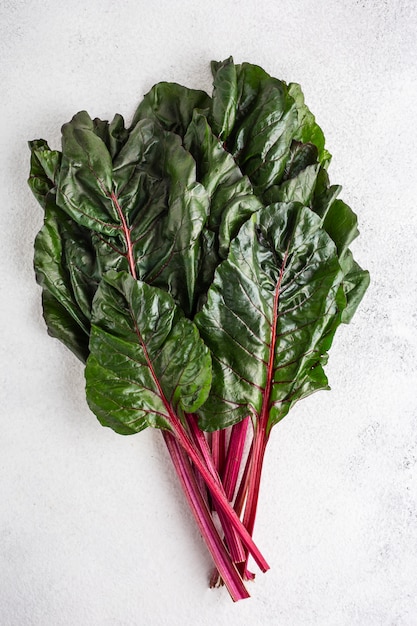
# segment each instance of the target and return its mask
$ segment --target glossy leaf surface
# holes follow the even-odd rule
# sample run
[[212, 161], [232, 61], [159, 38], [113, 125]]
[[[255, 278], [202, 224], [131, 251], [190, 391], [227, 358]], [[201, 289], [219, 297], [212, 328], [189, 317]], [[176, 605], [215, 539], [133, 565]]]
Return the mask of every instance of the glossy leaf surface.
[[144, 119], [148, 119], [157, 122], [164, 130], [171, 131], [183, 137], [191, 121], [195, 109], [208, 112], [211, 102], [211, 100], [207, 93], [201, 90], [189, 89], [176, 83], [162, 82], [157, 84], [144, 96], [143, 100], [138, 107], [133, 118], [132, 126], [135, 126], [137, 122]]
[[228, 142], [228, 147], [244, 173], [248, 175], [258, 193], [262, 193], [270, 186], [279, 182], [284, 173], [286, 163], [290, 155], [290, 149], [297, 123], [297, 113], [294, 101], [289, 94], [285, 84], [272, 77], [262, 83], [255, 100], [247, 115], [241, 121], [237, 123]]
[[219, 266], [205, 306], [195, 318], [202, 337], [211, 350], [213, 359], [213, 382], [209, 399], [200, 410], [202, 427], [211, 430], [238, 421], [250, 413], [255, 419], [267, 415], [268, 429], [286, 414], [294, 402], [318, 389], [327, 388], [327, 379], [320, 364], [330, 344], [335, 327], [340, 321], [340, 314], [345, 305], [343, 294], [339, 289], [342, 276], [335, 246], [321, 226], [320, 219], [307, 208], [297, 204], [274, 204], [256, 213], [242, 228], [231, 246], [229, 257]]
[[127, 261], [135, 276], [150, 283], [167, 288], [188, 312], [192, 311], [196, 278], [200, 261], [200, 236], [208, 215], [208, 198], [204, 187], [197, 182], [195, 161], [183, 147], [177, 135], [164, 131], [152, 121], [146, 120], [137, 123], [113, 160], [104, 141], [96, 134], [94, 124], [87, 114], [82, 112], [63, 128], [63, 158], [58, 182], [57, 202], [73, 220], [82, 226], [91, 229], [99, 239], [97, 254], [104, 253], [104, 267], [110, 265], [116, 269], [124, 269]]
[[203, 233], [201, 263], [196, 288], [199, 295], [205, 294], [213, 278], [215, 268], [227, 256], [231, 242], [241, 226], [251, 215], [263, 206], [255, 194], [248, 177], [244, 176], [233, 158], [224, 148], [222, 144], [212, 131], [205, 116], [196, 111], [184, 137], [184, 145], [193, 157], [197, 165], [197, 177], [207, 192], [209, 200], [208, 216]]
[[85, 370], [87, 402], [101, 423], [122, 434], [129, 434], [140, 431], [147, 426], [169, 428], [171, 413], [194, 412], [206, 399], [211, 384], [211, 361], [208, 349], [204, 345], [194, 324], [184, 317], [168, 293], [135, 280], [127, 273], [108, 272], [103, 278], [94, 300], [90, 344], [90, 353]]

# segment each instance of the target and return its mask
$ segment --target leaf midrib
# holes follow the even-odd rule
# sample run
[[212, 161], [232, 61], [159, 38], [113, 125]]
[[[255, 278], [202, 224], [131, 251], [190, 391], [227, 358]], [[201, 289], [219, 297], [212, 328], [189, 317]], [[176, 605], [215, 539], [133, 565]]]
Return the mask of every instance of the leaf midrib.
[[272, 317], [271, 326], [271, 339], [269, 347], [269, 356], [268, 360], [266, 384], [262, 392], [262, 404], [259, 419], [259, 426], [260, 432], [267, 433], [267, 426], [269, 415], [270, 401], [275, 368], [274, 366], [275, 360], [275, 351], [277, 339], [277, 329], [279, 302], [281, 291], [281, 287], [289, 254], [290, 243], [289, 242], [284, 254], [278, 279], [275, 287], [274, 296]]

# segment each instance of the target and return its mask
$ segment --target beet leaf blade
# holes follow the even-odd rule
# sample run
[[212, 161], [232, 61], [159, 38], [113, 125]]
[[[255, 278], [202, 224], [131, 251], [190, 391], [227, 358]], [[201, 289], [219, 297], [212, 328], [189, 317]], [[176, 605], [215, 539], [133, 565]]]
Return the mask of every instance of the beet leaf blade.
[[137, 122], [144, 119], [149, 119], [155, 121], [164, 129], [183, 136], [192, 118], [194, 110], [198, 109], [204, 111], [210, 108], [211, 99], [206, 92], [200, 90], [190, 89], [176, 83], [164, 82], [160, 82], [152, 87], [152, 88], [145, 96], [135, 112], [133, 119], [132, 126], [136, 125]]
[[211, 350], [213, 361], [213, 384], [208, 400], [199, 410], [203, 429], [212, 430], [232, 424], [250, 414], [255, 421], [264, 419], [268, 430], [286, 414], [294, 402], [318, 389], [327, 388], [327, 380], [321, 365], [322, 358], [329, 346], [335, 329], [333, 321], [338, 325], [345, 302], [340, 287], [342, 275], [334, 243], [321, 227], [320, 219], [307, 208], [297, 203], [272, 205], [261, 210], [245, 223], [232, 243], [228, 259], [218, 267], [213, 284], [208, 293], [208, 301], [195, 319], [202, 337]]
[[90, 354], [85, 369], [87, 402], [103, 425], [109, 426], [119, 433], [126, 434], [137, 432], [148, 426], [170, 429], [170, 413], [193, 412], [206, 400], [211, 381], [211, 362], [209, 352], [201, 340], [193, 323], [185, 318], [169, 294], [132, 278], [128, 273], [111, 271], [104, 276], [94, 299], [90, 343]]

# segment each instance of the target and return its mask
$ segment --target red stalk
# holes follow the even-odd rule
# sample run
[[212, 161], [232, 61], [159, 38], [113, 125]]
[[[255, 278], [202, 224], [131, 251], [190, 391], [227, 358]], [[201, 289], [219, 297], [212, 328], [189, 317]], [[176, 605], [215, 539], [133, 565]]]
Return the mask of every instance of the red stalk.
[[255, 431], [250, 466], [250, 473], [248, 487], [248, 491], [243, 522], [248, 531], [252, 535], [253, 533], [255, 520], [263, 465], [265, 451], [268, 439], [267, 435], [261, 427], [256, 433]]
[[[206, 464], [212, 475], [222, 490], [226, 498], [230, 500], [225, 490], [219, 475], [215, 467], [206, 438], [202, 431], [198, 427], [196, 416], [188, 415], [188, 421], [192, 436], [206, 463]], [[226, 540], [233, 562], [237, 563], [245, 561], [246, 553], [238, 536], [234, 528], [230, 526], [229, 520], [225, 516], [221, 508], [215, 503], [216, 508], [225, 536]]]
[[219, 475], [222, 475], [225, 461], [226, 451], [226, 429], [221, 429], [212, 433], [211, 438], [211, 449], [213, 461]]
[[199, 489], [188, 458], [172, 434], [163, 430], [164, 438], [176, 471], [192, 512], [218, 571], [234, 601], [250, 597], [236, 568], [233, 564], [216, 528], [212, 519], [206, 503]]
[[170, 412], [170, 422], [173, 429], [173, 433], [202, 476], [212, 496], [232, 526], [233, 526], [247, 550], [253, 557], [257, 564], [263, 572], [267, 571], [270, 567], [255, 544], [250, 534], [246, 529], [227, 499], [222, 489], [215, 480], [200, 456], [191, 443], [182, 426], [178, 419], [171, 409]]
[[237, 424], [232, 427], [223, 475], [223, 481], [224, 489], [229, 501], [233, 501], [235, 491], [238, 477], [242, 461], [243, 453], [246, 440], [247, 431], [249, 420], [249, 416]]
[[118, 199], [115, 193], [111, 191], [110, 197], [115, 207], [117, 212], [120, 219], [126, 245], [126, 255], [128, 262], [131, 275], [135, 279], [137, 278], [136, 269], [133, 252], [133, 245], [131, 239], [131, 230], [128, 225], [124, 214], [122, 209], [119, 204]]

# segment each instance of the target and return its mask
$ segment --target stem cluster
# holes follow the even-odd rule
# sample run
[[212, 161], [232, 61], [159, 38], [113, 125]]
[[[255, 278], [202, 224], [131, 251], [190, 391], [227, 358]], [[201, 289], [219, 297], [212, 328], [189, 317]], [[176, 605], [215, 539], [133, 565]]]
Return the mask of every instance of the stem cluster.
[[[252, 540], [257, 507], [263, 457], [266, 443], [258, 434], [246, 454], [249, 433], [249, 417], [230, 428], [215, 432], [208, 436], [199, 429], [195, 415], [187, 415], [184, 421], [173, 424], [173, 432], [163, 431], [164, 440], [188, 503], [215, 565], [215, 569], [210, 580], [211, 587], [224, 584], [234, 601], [250, 597], [243, 581], [253, 580], [254, 575], [248, 568], [249, 555], [253, 558], [262, 571], [266, 572], [269, 566]], [[220, 524], [214, 521], [216, 516]]]

